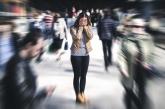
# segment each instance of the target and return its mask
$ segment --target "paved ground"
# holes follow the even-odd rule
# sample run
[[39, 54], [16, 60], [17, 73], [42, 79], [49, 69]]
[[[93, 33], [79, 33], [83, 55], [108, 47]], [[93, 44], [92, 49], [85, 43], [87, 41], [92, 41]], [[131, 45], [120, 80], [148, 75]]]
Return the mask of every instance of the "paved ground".
[[[109, 72], [105, 72], [104, 70], [103, 61], [102, 46], [95, 31], [93, 42], [92, 40], [93, 50], [90, 55], [91, 56], [88, 74], [87, 77], [87, 81], [86, 90], [85, 92], [89, 99], [89, 103], [88, 104], [83, 106], [75, 104], [75, 97], [73, 88], [72, 84], [73, 74], [71, 65], [70, 60], [70, 52], [69, 50], [65, 53], [60, 61], [55, 61], [54, 56], [52, 55], [45, 55], [44, 57], [44, 61], [38, 64], [34, 65], [36, 70], [37, 70], [39, 76], [38, 78], [38, 82], [40, 87], [47, 85], [54, 84], [58, 86], [53, 94], [53, 96], [46, 99], [44, 107], [47, 109], [124, 109], [124, 105], [122, 99], [124, 91], [120, 83], [120, 74], [115, 66], [113, 66], [109, 68]], [[160, 78], [154, 78], [156, 79], [149, 80], [147, 88], [149, 102], [150, 106], [151, 107], [147, 109], [165, 109], [164, 98], [165, 100], [165, 94], [164, 96], [165, 88], [165, 83], [164, 85], [165, 80]], [[165, 61], [164, 60], [165, 53], [162, 49], [156, 48], [156, 53], [155, 51], [156, 59], [156, 66], [163, 74]], [[71, 40], [71, 38], [69, 38], [69, 43]]]

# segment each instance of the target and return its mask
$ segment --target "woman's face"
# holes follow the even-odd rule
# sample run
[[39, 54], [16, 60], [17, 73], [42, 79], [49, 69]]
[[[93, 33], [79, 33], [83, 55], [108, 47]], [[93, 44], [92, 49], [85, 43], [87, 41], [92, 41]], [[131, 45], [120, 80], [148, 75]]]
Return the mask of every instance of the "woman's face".
[[88, 22], [86, 17], [81, 17], [83, 18], [80, 18], [79, 22], [79, 26], [87, 26]]

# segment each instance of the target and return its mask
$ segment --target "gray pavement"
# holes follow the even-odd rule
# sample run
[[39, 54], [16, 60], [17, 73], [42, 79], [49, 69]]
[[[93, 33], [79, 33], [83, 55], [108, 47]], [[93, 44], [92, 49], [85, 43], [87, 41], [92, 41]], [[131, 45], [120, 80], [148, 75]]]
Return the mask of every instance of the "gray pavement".
[[[87, 81], [85, 93], [88, 97], [89, 101], [89, 103], [85, 105], [76, 105], [75, 102], [75, 96], [72, 83], [73, 75], [73, 73], [70, 61], [70, 50], [67, 51], [62, 57], [60, 61], [56, 61], [54, 55], [46, 54], [44, 57], [44, 61], [38, 64], [34, 64], [35, 70], [37, 70], [38, 74], [38, 81], [39, 87], [42, 87], [46, 85], [56, 85], [57, 87], [52, 97], [49, 97], [45, 100], [44, 105], [42, 108], [49, 109], [124, 109], [123, 98], [124, 89], [120, 83], [120, 74], [116, 67], [114, 66], [109, 67], [109, 72], [105, 72], [103, 59], [102, 48], [101, 42], [100, 42], [96, 33], [96, 30], [94, 29], [95, 32], [93, 42], [92, 40], [93, 50], [90, 55], [90, 62], [89, 69], [87, 77]], [[148, 81], [147, 92], [150, 106], [151, 107], [147, 109], [165, 109], [164, 98], [165, 100], [165, 94], [164, 96], [165, 88], [165, 80], [160, 78], [155, 78], [153, 79]], [[156, 48], [157, 51], [155, 55], [157, 55], [156, 58], [156, 62], [157, 68], [161, 69], [162, 73], [164, 71], [164, 67], [163, 62], [165, 64], [163, 59], [165, 52], [158, 48]], [[71, 37], [69, 37], [69, 44], [71, 44]]]

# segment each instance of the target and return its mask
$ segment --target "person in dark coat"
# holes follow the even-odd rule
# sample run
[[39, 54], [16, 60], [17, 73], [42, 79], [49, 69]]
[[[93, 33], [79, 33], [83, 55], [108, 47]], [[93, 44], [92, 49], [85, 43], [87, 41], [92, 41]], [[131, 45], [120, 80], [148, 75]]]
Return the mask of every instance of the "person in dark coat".
[[103, 48], [104, 60], [105, 64], [105, 68], [106, 72], [108, 70], [108, 66], [112, 64], [112, 54], [111, 50], [112, 46], [112, 41], [115, 36], [115, 31], [117, 24], [117, 22], [116, 21], [112, 19], [110, 10], [109, 9], [105, 9], [104, 12], [104, 18], [101, 20], [99, 22], [97, 26], [98, 33], [99, 37], [102, 42]]
[[54, 90], [54, 88], [53, 86], [49, 86], [44, 88], [40, 91], [37, 91], [37, 85], [36, 81], [37, 77], [30, 64], [30, 60], [37, 56], [40, 52], [43, 45], [43, 40], [41, 32], [39, 29], [35, 29], [37, 30], [32, 31], [25, 36], [21, 41], [20, 46], [21, 44], [19, 52], [14, 55], [8, 62], [6, 66], [5, 75], [2, 81], [3, 88], [4, 94], [3, 98], [4, 104], [4, 109], [32, 109], [32, 107], [36, 101], [41, 100], [47, 96], [52, 94]]

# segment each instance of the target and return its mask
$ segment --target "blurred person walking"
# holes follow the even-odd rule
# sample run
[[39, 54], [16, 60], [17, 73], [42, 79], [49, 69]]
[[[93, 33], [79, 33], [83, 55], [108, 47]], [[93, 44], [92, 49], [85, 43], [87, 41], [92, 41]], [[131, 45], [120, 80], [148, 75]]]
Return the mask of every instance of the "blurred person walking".
[[37, 56], [36, 62], [41, 62], [42, 61], [42, 57], [46, 50], [47, 51], [48, 50], [48, 46], [49, 46], [53, 37], [53, 31], [54, 33], [53, 27], [53, 23], [54, 19], [52, 14], [51, 11], [47, 10], [45, 13], [45, 15], [42, 22], [40, 26], [42, 26], [42, 28], [40, 28], [42, 31], [44, 35], [44, 41], [45, 45], [44, 43], [44, 48], [42, 48], [42, 53], [41, 51], [38, 57]]
[[104, 9], [104, 18], [100, 20], [97, 26], [97, 29], [99, 37], [102, 42], [103, 49], [104, 59], [105, 66], [105, 70], [108, 71], [108, 66], [112, 64], [112, 50], [111, 52], [112, 44], [112, 40], [114, 39], [116, 30], [117, 22], [112, 19], [110, 9]]
[[37, 90], [37, 84], [36, 82], [37, 76], [33, 70], [30, 64], [30, 61], [40, 53], [43, 45], [43, 37], [41, 32], [39, 29], [35, 29], [27, 34], [21, 41], [21, 46], [19, 52], [14, 55], [7, 63], [5, 75], [2, 82], [4, 94], [3, 98], [4, 104], [4, 109], [32, 109], [33, 106], [37, 106], [34, 104], [37, 104], [41, 100], [47, 96], [52, 94], [54, 90], [54, 86], [48, 86], [43, 89], [40, 91]]
[[[132, 100], [135, 103], [138, 109], [145, 109], [146, 97], [145, 86], [146, 88], [146, 74], [148, 73], [147, 71], [151, 69], [151, 64], [153, 56], [153, 48], [154, 46], [152, 37], [147, 33], [144, 31], [145, 25], [145, 20], [137, 16], [135, 16], [130, 19], [129, 24], [125, 25], [128, 31], [127, 32], [123, 38], [120, 55], [119, 56], [119, 69], [122, 75], [122, 83], [125, 90], [126, 91], [125, 96], [125, 104], [127, 109], [133, 109], [132, 104]], [[138, 93], [136, 95], [135, 89]]]
[[11, 57], [17, 52], [19, 48], [18, 45], [19, 47], [19, 42], [20, 36], [16, 33], [13, 32], [15, 26], [13, 22], [12, 23], [12, 18], [7, 18], [3, 16], [3, 18], [1, 15], [0, 22], [0, 108], [2, 108], [1, 106], [3, 101], [2, 98], [3, 94], [2, 83], [2, 79], [4, 78], [5, 72], [6, 64]]
[[67, 42], [68, 37], [67, 39], [68, 31], [67, 26], [64, 18], [61, 18], [61, 15], [58, 13], [56, 13], [55, 17], [54, 15], [53, 30], [53, 41], [51, 45], [49, 47], [49, 51], [55, 53], [56, 56], [56, 60], [60, 60], [61, 56], [66, 52], [64, 51], [68, 49], [68, 40]]
[[11, 57], [18, 51], [19, 47], [19, 41], [20, 37], [19, 34], [13, 32], [14, 28], [14, 23], [10, 20], [12, 19], [8, 20], [10, 19], [2, 20], [0, 18], [0, 78], [2, 79], [3, 77], [6, 64]]
[[77, 103], [81, 103], [83, 104], [87, 102], [87, 99], [84, 93], [85, 89], [86, 81], [86, 77], [88, 69], [89, 63], [89, 53], [92, 49], [91, 45], [91, 41], [90, 41], [93, 37], [92, 29], [91, 26], [91, 22], [89, 16], [84, 12], [82, 12], [78, 17], [75, 23], [71, 28], [70, 30], [73, 41], [71, 48], [71, 61], [73, 69], [74, 75], [73, 83], [74, 89], [76, 96], [76, 101]]
[[98, 23], [102, 18], [101, 14], [99, 13], [99, 9], [95, 9], [97, 10], [91, 12], [91, 19], [92, 25], [93, 27], [97, 25]]

